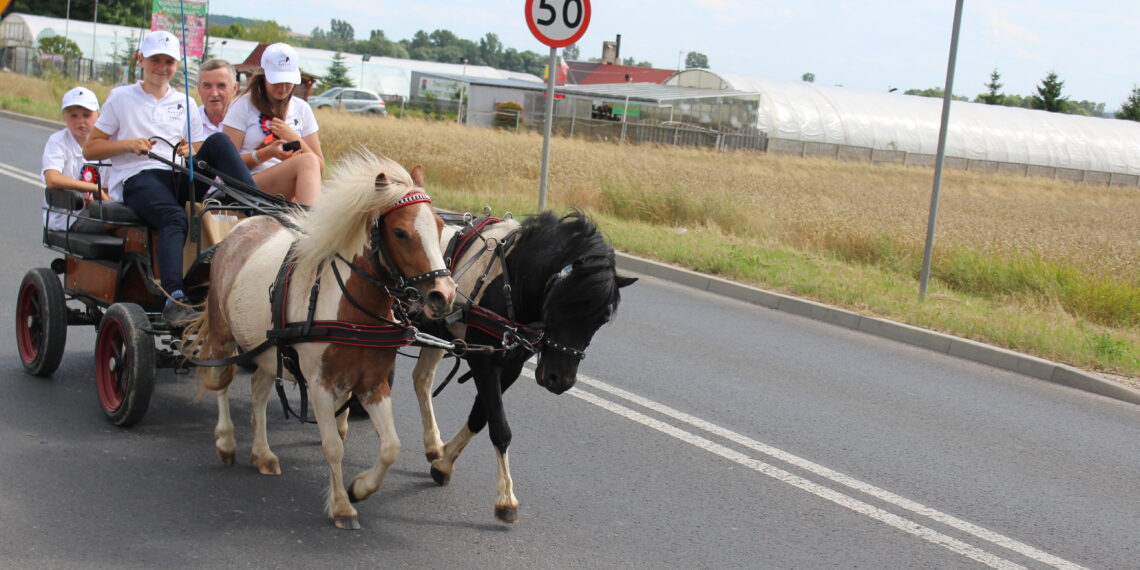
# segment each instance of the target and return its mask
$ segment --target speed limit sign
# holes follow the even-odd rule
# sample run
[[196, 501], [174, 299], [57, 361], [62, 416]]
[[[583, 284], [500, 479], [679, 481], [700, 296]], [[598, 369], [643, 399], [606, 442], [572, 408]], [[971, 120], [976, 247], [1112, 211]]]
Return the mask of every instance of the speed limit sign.
[[589, 0], [526, 0], [526, 15], [527, 23], [533, 35], [542, 43], [553, 48], [565, 47], [576, 43], [586, 31], [590, 20], [591, 9]]

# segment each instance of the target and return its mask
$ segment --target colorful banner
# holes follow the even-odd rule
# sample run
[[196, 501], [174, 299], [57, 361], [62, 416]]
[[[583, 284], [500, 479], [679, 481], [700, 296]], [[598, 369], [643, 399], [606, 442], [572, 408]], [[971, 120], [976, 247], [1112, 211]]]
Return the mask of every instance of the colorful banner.
[[[178, 37], [185, 45], [187, 57], [201, 57], [204, 53], [207, 30], [208, 1], [182, 0], [153, 0], [151, 30], [166, 30]], [[185, 37], [183, 39], [182, 19], [183, 10], [186, 18]]]

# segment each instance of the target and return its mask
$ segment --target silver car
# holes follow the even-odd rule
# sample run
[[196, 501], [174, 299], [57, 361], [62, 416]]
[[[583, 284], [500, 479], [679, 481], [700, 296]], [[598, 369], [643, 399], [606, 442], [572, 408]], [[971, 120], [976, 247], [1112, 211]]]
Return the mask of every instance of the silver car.
[[325, 108], [331, 108], [347, 112], [386, 116], [387, 112], [385, 102], [376, 92], [363, 89], [335, 87], [319, 95], [311, 97], [308, 101], [312, 108], [316, 109]]

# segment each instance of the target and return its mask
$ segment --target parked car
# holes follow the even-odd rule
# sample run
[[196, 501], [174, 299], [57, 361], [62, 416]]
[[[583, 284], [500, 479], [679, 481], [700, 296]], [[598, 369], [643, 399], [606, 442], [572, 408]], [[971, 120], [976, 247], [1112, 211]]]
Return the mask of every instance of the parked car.
[[386, 116], [387, 112], [384, 100], [374, 91], [353, 88], [335, 87], [319, 95], [309, 98], [308, 102], [313, 109], [331, 108], [347, 112]]

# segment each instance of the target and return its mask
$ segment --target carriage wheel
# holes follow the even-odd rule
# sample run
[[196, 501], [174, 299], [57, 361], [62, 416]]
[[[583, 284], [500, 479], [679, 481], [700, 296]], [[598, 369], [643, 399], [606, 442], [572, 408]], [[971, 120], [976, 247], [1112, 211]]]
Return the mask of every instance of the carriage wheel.
[[142, 419], [146, 413], [153, 393], [156, 374], [156, 358], [153, 338], [146, 331], [150, 324], [146, 314], [140, 306], [132, 303], [115, 303], [107, 310], [100, 324], [95, 346], [95, 366], [97, 386], [100, 402], [108, 419], [112, 424], [123, 427], [133, 425]]
[[16, 308], [16, 334], [19, 354], [23, 365], [29, 373], [39, 376], [48, 376], [58, 368], [65, 348], [67, 327], [67, 311], [63, 290], [58, 277], [48, 268], [36, 268], [27, 272], [21, 283]]

